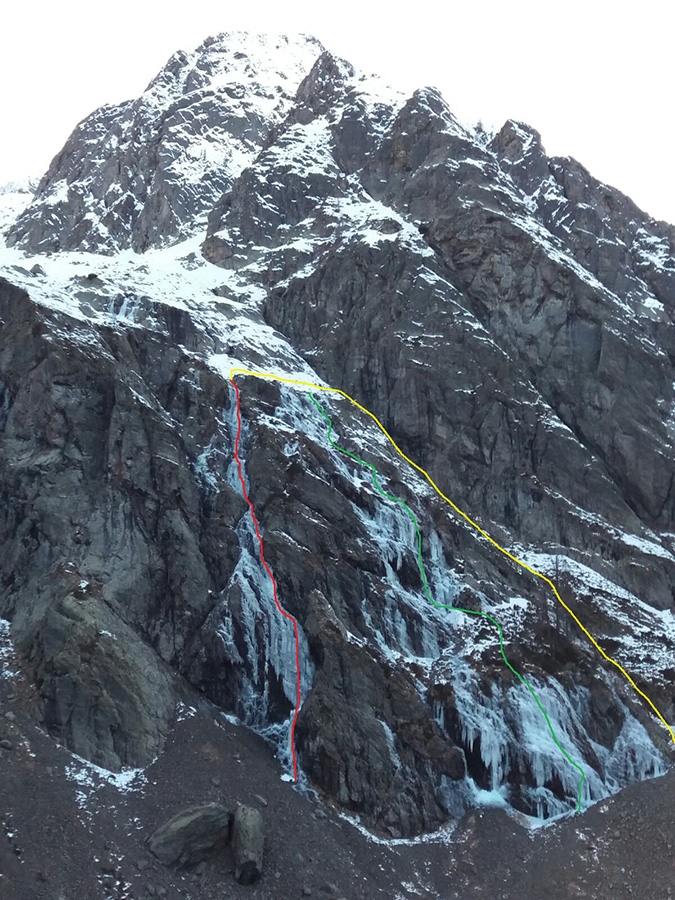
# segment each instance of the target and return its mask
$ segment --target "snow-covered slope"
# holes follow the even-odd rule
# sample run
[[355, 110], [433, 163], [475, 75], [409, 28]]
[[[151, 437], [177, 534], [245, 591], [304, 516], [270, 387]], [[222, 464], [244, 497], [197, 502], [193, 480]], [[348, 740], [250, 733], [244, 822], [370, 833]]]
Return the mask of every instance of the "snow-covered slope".
[[38, 179], [25, 179], [18, 181], [12, 181], [0, 186], [0, 242], [3, 247], [5, 243], [5, 233], [30, 203], [38, 183]]

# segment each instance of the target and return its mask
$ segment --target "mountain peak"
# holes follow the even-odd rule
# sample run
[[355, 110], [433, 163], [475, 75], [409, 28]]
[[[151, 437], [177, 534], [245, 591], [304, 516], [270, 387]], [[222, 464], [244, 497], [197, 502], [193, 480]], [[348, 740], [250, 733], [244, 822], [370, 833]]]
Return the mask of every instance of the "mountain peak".
[[299, 108], [296, 115], [297, 119], [306, 119], [308, 113], [312, 116], [324, 114], [343, 99], [347, 83], [357, 72], [350, 63], [332, 54], [328, 51], [324, 51], [318, 58], [310, 71], [299, 86], [296, 97], [296, 101]]
[[138, 99], [97, 110], [78, 125], [50, 166], [28, 211], [17, 220], [9, 235], [9, 243], [38, 252], [74, 249], [111, 253], [126, 247], [141, 251], [186, 237], [202, 226], [209, 210], [261, 147], [271, 129], [285, 117], [299, 85], [324, 48], [313, 37], [230, 32], [207, 38], [194, 52], [176, 51]]
[[[222, 791], [220, 816], [250, 793], [264, 807], [270, 842], [304, 864], [279, 867], [276, 896], [349, 895], [362, 883], [361, 900], [411, 897], [419, 883], [428, 897], [541, 896], [540, 878], [526, 888], [527, 862], [547, 841], [516, 854], [511, 824], [463, 813], [497, 803], [518, 820], [565, 819], [577, 856], [580, 811], [626, 786], [661, 774], [673, 761], [675, 610], [675, 230], [661, 226], [573, 161], [547, 157], [535, 129], [510, 119], [495, 136], [463, 126], [432, 87], [406, 97], [326, 51], [313, 39], [231, 32], [175, 53], [138, 99], [99, 109], [77, 127], [17, 221], [0, 261], [0, 701], [14, 706], [0, 733], [3, 820], [30, 886], [9, 889], [12, 897], [34, 897], [44, 858], [65, 863], [42, 874], [69, 896], [100, 896], [112, 859], [118, 887], [151, 876], [154, 895], [186, 893], [175, 870], [147, 869], [147, 837], [171, 806]], [[436, 888], [428, 888], [426, 868], [392, 880], [384, 863], [367, 873], [339, 864], [347, 852], [314, 835], [323, 803], [330, 821], [342, 812], [378, 835], [362, 855], [394, 838], [399, 862], [407, 839], [436, 831], [416, 858], [425, 868], [437, 844]], [[112, 770], [137, 766], [135, 799], [87, 788], [83, 759]], [[221, 828], [217, 864], [198, 875], [203, 897], [223, 896]], [[218, 712], [247, 724], [268, 741], [232, 743]], [[0, 188], [0, 218], [29, 202], [28, 191]], [[624, 866], [627, 846], [603, 825], [598, 840]], [[496, 841], [483, 865], [473, 837], [484, 826]], [[75, 873], [53, 838], [56, 832], [84, 862]], [[445, 866], [448, 839], [470, 865]], [[25, 773], [46, 785], [26, 802]], [[331, 876], [309, 845], [339, 861]], [[98, 251], [58, 253], [37, 260], [21, 249]]]

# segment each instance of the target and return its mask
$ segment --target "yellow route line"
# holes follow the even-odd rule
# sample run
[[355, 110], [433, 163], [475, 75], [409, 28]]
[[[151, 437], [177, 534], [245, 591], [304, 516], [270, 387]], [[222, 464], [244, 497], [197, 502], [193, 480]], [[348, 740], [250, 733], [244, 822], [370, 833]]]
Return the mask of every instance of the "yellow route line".
[[552, 580], [512, 554], [504, 548], [441, 491], [428, 472], [407, 456], [399, 447], [377, 416], [341, 389], [319, 385], [311, 382], [283, 377], [272, 373], [259, 372], [236, 367], [230, 370], [230, 380], [238, 374], [275, 380], [281, 382], [310, 388], [317, 390], [339, 394], [372, 419], [392, 445], [398, 454], [424, 477], [440, 497], [484, 538], [498, 550], [518, 565], [543, 581], [551, 588], [555, 597], [603, 657], [620, 671], [634, 689], [649, 705], [668, 731], [675, 745], [675, 732], [653, 702], [638, 686], [621, 664], [607, 654], [569, 606], [565, 603]]

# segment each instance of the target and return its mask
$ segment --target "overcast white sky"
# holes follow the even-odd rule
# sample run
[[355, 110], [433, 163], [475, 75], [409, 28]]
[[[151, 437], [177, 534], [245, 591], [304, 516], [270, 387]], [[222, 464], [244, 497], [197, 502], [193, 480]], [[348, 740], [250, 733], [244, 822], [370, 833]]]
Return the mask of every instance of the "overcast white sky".
[[498, 127], [509, 117], [525, 121], [540, 131], [549, 154], [575, 156], [598, 177], [620, 188], [651, 214], [675, 223], [675, 180], [673, 176], [673, 51], [675, 4], [670, 0], [561, 0], [493, 0], [377, 2], [366, 0], [278, 0], [274, 3], [257, 0], [191, 0], [179, 4], [149, 0], [112, 0], [104, 5], [93, 0], [5, 0], [0, 35], [0, 89], [2, 132], [0, 139], [0, 183], [19, 176], [43, 172], [76, 123], [97, 106], [137, 96], [176, 49], [192, 49], [208, 35], [234, 29], [313, 33], [331, 50], [362, 69], [378, 72], [408, 91], [427, 84], [438, 86], [459, 118]]

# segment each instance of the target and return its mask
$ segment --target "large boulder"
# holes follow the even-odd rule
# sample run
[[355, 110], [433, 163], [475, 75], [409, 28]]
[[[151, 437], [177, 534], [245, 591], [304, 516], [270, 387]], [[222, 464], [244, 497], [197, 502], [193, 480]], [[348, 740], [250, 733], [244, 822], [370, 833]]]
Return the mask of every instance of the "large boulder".
[[243, 885], [251, 885], [259, 879], [262, 873], [264, 840], [264, 828], [262, 816], [258, 810], [240, 805], [235, 811], [233, 829], [233, 851], [235, 866], [235, 880]]
[[194, 865], [225, 849], [229, 837], [232, 814], [222, 805], [215, 803], [209, 803], [205, 805], [191, 807], [179, 813], [154, 832], [147, 841], [150, 850], [164, 865], [174, 865], [184, 868]]

